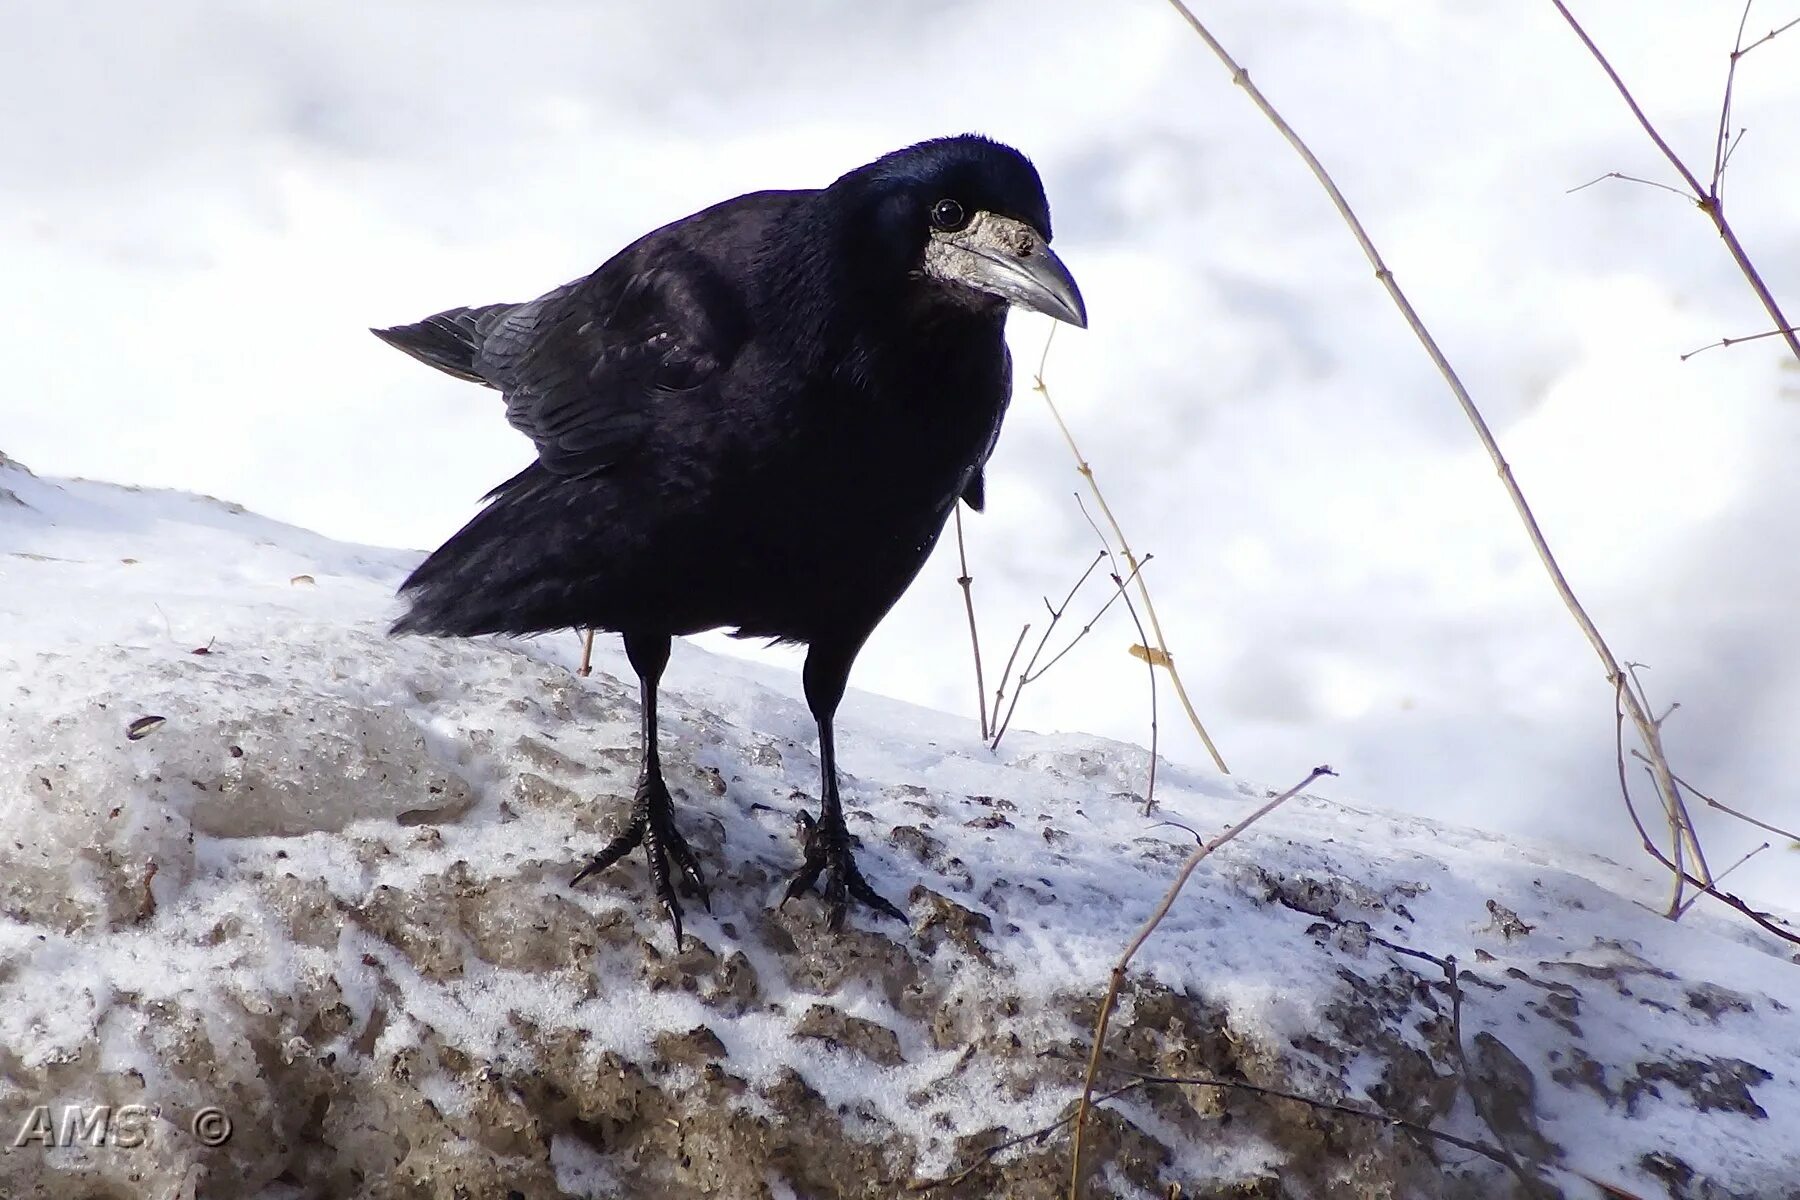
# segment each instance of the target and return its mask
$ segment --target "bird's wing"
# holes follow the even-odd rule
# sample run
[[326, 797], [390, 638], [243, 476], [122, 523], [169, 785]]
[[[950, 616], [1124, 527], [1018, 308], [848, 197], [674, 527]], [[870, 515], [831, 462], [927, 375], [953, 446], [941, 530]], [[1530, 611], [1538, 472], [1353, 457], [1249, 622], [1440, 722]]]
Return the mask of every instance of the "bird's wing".
[[974, 511], [981, 512], [985, 506], [985, 467], [997, 446], [1006, 410], [1010, 402], [1012, 387], [1012, 361], [1009, 349], [1003, 345], [1001, 349], [1002, 359], [1001, 377], [999, 383], [1002, 399], [996, 409], [992, 428], [986, 445], [961, 495], [962, 500]]
[[592, 275], [507, 312], [486, 335], [479, 350], [481, 370], [504, 394], [508, 422], [532, 439], [544, 467], [559, 475], [583, 475], [607, 469], [630, 457], [653, 426], [658, 405], [707, 386], [736, 353], [744, 339], [741, 299], [699, 255], [664, 251], [653, 262], [616, 260]]

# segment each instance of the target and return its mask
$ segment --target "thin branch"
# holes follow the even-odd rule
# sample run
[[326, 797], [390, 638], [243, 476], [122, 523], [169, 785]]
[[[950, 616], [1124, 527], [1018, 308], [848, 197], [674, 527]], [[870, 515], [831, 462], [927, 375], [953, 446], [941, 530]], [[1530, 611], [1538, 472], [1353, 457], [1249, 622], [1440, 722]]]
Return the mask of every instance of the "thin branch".
[[[1771, 843], [1765, 841], [1757, 845], [1715, 876], [1715, 883], [1722, 881], [1761, 852], [1771, 848]], [[1693, 906], [1705, 892], [1697, 890], [1684, 906], [1684, 910]]]
[[592, 669], [591, 661], [596, 631], [592, 627], [585, 631], [582, 655], [576, 674], [581, 677], [587, 677], [591, 675]]
[[1774, 329], [1751, 335], [1723, 338], [1717, 341], [1680, 355], [1680, 361], [1684, 362], [1698, 354], [1714, 348], [1727, 348], [1740, 343], [1758, 340], [1769, 337], [1790, 336], [1800, 332], [1800, 328], [1788, 328]]
[[1021, 680], [1021, 684], [1034, 682], [1045, 674], [1091, 632], [1095, 625], [1118, 599], [1124, 597], [1129, 605], [1129, 599], [1126, 590], [1139, 572], [1153, 560], [1154, 556], [1147, 553], [1130, 574], [1122, 579], [1116, 572], [1109, 575], [1115, 589], [1089, 621], [1084, 624], [1071, 640], [1040, 668], [1030, 672]]
[[958, 582], [963, 594], [972, 648], [981, 736], [985, 743], [990, 735], [983, 666], [976, 616], [972, 598], [972, 578], [967, 565], [961, 504], [953, 505], [959, 566]]
[[[1666, 819], [1670, 829], [1677, 882], [1676, 897], [1667, 915], [1677, 920], [1685, 909], [1679, 902], [1679, 881], [1684, 876], [1683, 845], [1702, 877], [1710, 884], [1712, 876], [1679, 785], [1669, 790], [1664, 790], [1662, 772], [1667, 772], [1667, 782], [1674, 784], [1674, 776], [1662, 751], [1661, 734], [1662, 721], [1679, 706], [1672, 705], [1664, 717], [1653, 720], [1647, 730], [1640, 729], [1640, 736], [1650, 753], [1648, 757], [1639, 754], [1664, 801]], [[1626, 664], [1630, 677], [1627, 694], [1635, 696], [1641, 712], [1653, 708], [1639, 674], [1645, 665], [1633, 662]]]
[[[1622, 675], [1617, 660], [1561, 570], [1506, 459], [1478, 407], [1387, 266], [1373, 242], [1325, 167], [1258, 89], [1241, 66], [1181, 0], [1169, 1], [1228, 70], [1233, 82], [1241, 88], [1302, 159], [1332, 201], [1400, 313], [1448, 385], [1486, 451], [1551, 582], [1600, 659], [1610, 683]], [[1659, 735], [1633, 692], [1623, 689], [1626, 706], [1653, 761], [1658, 763], [1657, 784], [1670, 814], [1680, 813], [1679, 793], [1662, 752]], [[1697, 864], [1703, 875], [1707, 874], [1703, 863]]]
[[[1158, 684], [1154, 660], [1146, 652], [1144, 659], [1148, 675], [1150, 702], [1150, 726], [1148, 778], [1142, 815], [1148, 816], [1154, 811], [1159, 745]], [[1135, 605], [1129, 595], [1124, 595], [1127, 610], [1138, 632], [1140, 645], [1148, 646], [1148, 639]]]
[[994, 698], [992, 710], [997, 716], [1005, 694], [1006, 684], [1023, 643], [1031, 628], [1030, 622], [1022, 626], [1013, 648], [1000, 675]]
[[[1004, 1151], [1031, 1140], [1041, 1140], [1077, 1119], [1073, 1111], [1054, 1122], [1011, 1138], [984, 1149], [967, 1165], [953, 1174], [936, 1178], [912, 1181], [906, 1186], [909, 1192], [921, 1193], [957, 1184], [966, 1179], [982, 1166]], [[1101, 1103], [1142, 1087], [1150, 1081], [1138, 1079], [1095, 1098], [1095, 1103]]]
[[1024, 686], [1036, 678], [1033, 671], [1053, 632], [1075, 595], [1104, 558], [1104, 553], [1098, 553], [1071, 587], [1060, 605], [1052, 605], [1046, 596], [1043, 601], [1051, 617], [1030, 657], [1017, 677], [1017, 683], [1004, 717], [1000, 717], [996, 706], [996, 725], [990, 744], [990, 748], [997, 748], [1002, 736], [1009, 726]]
[[[1169, 1076], [1141, 1071], [1124, 1064], [1109, 1061], [1101, 1064], [1103, 1070], [1129, 1077], [1141, 1083], [1214, 1088], [1297, 1102], [1313, 1109], [1355, 1117], [1435, 1140], [1484, 1157], [1504, 1167], [1511, 1168], [1504, 1149], [1444, 1132], [1423, 1124], [1383, 1112], [1316, 1098], [1280, 1089], [1239, 1081], [1207, 1076]], [[1053, 1054], [1048, 1056], [1072, 1062], [1062, 1054]]]
[[1715, 138], [1713, 172], [1711, 182], [1712, 195], [1718, 196], [1729, 155], [1727, 145], [1735, 76], [1738, 62], [1742, 55], [1742, 41], [1748, 18], [1754, 0], [1746, 0], [1730, 56], [1721, 105], [1717, 132]]
[[[1045, 344], [1034, 380], [1034, 389], [1044, 400], [1076, 461], [1076, 469], [1083, 477], [1112, 530], [1128, 564], [1135, 569], [1137, 561], [1122, 528], [1107, 503], [1092, 468], [1085, 458], [1055, 403], [1045, 381], [1045, 365], [1055, 330], [1054, 326]], [[1137, 579], [1138, 591], [1161, 657], [1159, 665], [1168, 672], [1178, 697], [1189, 720], [1218, 770], [1225, 775], [1230, 773], [1219, 751], [1205, 728], [1188, 696], [1163, 633], [1155, 606], [1141, 574]]]
[[1316, 766], [1299, 784], [1271, 799], [1246, 817], [1191, 852], [1156, 909], [1139, 930], [1115, 964], [1098, 1015], [1080, 1101], [1075, 1116], [1071, 1169], [1070, 1200], [1079, 1200], [1083, 1179], [1083, 1130], [1093, 1095], [1095, 1080], [1111, 1016], [1130, 961], [1168, 914], [1181, 890], [1200, 862], [1322, 776], [1337, 774], [1328, 765]]
[[[1461, 1016], [1462, 994], [1457, 976], [1457, 964], [1454, 956], [1450, 955], [1436, 961], [1445, 976], [1451, 1004], [1451, 1047], [1462, 1082], [1477, 1113], [1483, 1122], [1499, 1139], [1499, 1129], [1483, 1089], [1476, 1086], [1474, 1073], [1469, 1063], [1463, 1041]], [[1527, 1195], [1543, 1195], [1542, 1181], [1534, 1167], [1530, 1172], [1510, 1145], [1501, 1137], [1499, 1143], [1505, 1164], [1519, 1180]], [[1428, 957], [1419, 952], [1413, 952], [1421, 957]]]
[[1800, 945], [1800, 935], [1776, 923], [1768, 913], [1753, 908], [1740, 898], [1716, 888], [1716, 880], [1703, 881], [1685, 872], [1656, 846], [1635, 810], [1629, 788], [1623, 744], [1623, 713], [1624, 680], [1619, 679], [1619, 696], [1615, 703], [1616, 757], [1619, 785], [1630, 817], [1640, 837], [1643, 850], [1674, 874], [1678, 898], [1682, 882], [1692, 883], [1703, 893], [1708, 894], [1746, 917], [1769, 933], [1793, 944]]
[[1772, 29], [1754, 42], [1736, 52], [1735, 57], [1741, 58], [1753, 50], [1783, 33], [1800, 25], [1800, 16], [1781, 26]]
[[[1674, 778], [1678, 785], [1691, 795], [1713, 808], [1763, 830], [1791, 841], [1800, 842], [1800, 835], [1761, 820], [1721, 802], [1702, 792], [1677, 774]], [[1634, 756], [1642, 758], [1641, 754], [1633, 750]]]
[[1747, 128], [1740, 128], [1735, 136], [1730, 142], [1726, 149], [1720, 172], [1720, 180], [1722, 184], [1724, 170], [1728, 168], [1730, 159], [1733, 155], [1747, 133]]
[[1619, 75], [1561, 0], [1551, 1], [1607, 75], [1645, 132], [1685, 181], [1696, 199], [1703, 200], [1708, 194], [1699, 181], [1662, 137], [1640, 107]]
[[1666, 191], [1686, 201], [1690, 200], [1688, 195], [1679, 189], [1666, 184], [1619, 172], [1614, 171], [1603, 174], [1587, 182], [1566, 190], [1564, 194], [1572, 194], [1586, 189], [1606, 180], [1612, 179], [1640, 184]]
[[[1716, 187], [1707, 189], [1669, 145], [1647, 117], [1617, 72], [1562, 0], [1550, 1], [1608, 77], [1648, 136], [1687, 184], [1698, 206], [1708, 215], [1742, 273], [1770, 317], [1774, 328], [1791, 331], [1793, 327], [1762, 279], [1725, 216], [1723, 200]], [[1788, 331], [1783, 337], [1791, 353], [1800, 361], [1800, 336]], [[1728, 127], [1730, 76], [1728, 76], [1726, 112], [1722, 114], [1721, 128]], [[1731, 72], [1734, 76], [1736, 63], [1746, 51], [1733, 51]], [[1724, 135], [1720, 134], [1718, 155], [1722, 157]], [[1774, 30], [1770, 37], [1782, 31]]]
[[[1143, 648], [1142, 658], [1146, 665], [1150, 691], [1150, 712], [1149, 767], [1143, 815], [1148, 816], [1154, 811], [1154, 799], [1159, 747], [1158, 688], [1155, 661], [1149, 649], [1149, 639], [1136, 608], [1129, 596], [1125, 595], [1127, 609], [1137, 630], [1139, 640], [1133, 651]], [[1122, 588], [1117, 560], [1110, 543], [1077, 492], [1076, 498], [1079, 509], [1100, 542], [1112, 566], [1111, 579]], [[1145, 555], [1145, 562], [1149, 561], [1151, 555]]]

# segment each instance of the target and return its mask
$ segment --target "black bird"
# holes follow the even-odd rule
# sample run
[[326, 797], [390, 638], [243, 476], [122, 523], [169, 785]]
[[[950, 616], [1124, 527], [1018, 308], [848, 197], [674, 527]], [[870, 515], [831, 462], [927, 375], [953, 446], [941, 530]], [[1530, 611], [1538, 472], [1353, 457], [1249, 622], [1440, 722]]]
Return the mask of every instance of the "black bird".
[[452, 636], [527, 634], [579, 626], [619, 631], [642, 688], [642, 763], [629, 823], [572, 882], [604, 869], [641, 844], [680, 947], [682, 909], [670, 871], [707, 904], [700, 864], [677, 828], [657, 755], [656, 697], [673, 636], [730, 626], [735, 636], [807, 643], [803, 688], [819, 729], [822, 797], [818, 821], [803, 816], [804, 860], [785, 896], [806, 892], [822, 874], [830, 928], [840, 928], [849, 899], [904, 919], [858, 872], [840, 803], [832, 721], [860, 646], [918, 573], [958, 500], [983, 508], [983, 468], [996, 443], [1012, 384], [1003, 320], [1013, 304], [1085, 327], [1085, 310], [1074, 280], [1049, 248], [1051, 221], [1039, 174], [1019, 151], [976, 135], [931, 140], [888, 154], [821, 189], [755, 192], [732, 199], [650, 232], [589, 275], [527, 303], [451, 309], [417, 323], [373, 332], [392, 345], [453, 376], [500, 390], [509, 421], [536, 443], [538, 460], [488, 494], [486, 507], [414, 571], [400, 589], [410, 606], [392, 631]]

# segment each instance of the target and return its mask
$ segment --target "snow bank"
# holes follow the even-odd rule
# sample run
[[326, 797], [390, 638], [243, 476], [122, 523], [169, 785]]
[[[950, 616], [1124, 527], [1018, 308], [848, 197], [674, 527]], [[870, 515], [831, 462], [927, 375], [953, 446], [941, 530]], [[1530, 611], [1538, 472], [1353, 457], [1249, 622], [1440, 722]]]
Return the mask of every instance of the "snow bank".
[[[985, 1146], [1054, 1121], [1075, 1097], [1086, 1033], [1112, 960], [1169, 883], [1189, 835], [1141, 812], [1145, 752], [1116, 742], [1017, 733], [991, 754], [961, 720], [853, 693], [839, 731], [851, 820], [871, 882], [910, 909], [911, 929], [857, 918], [840, 939], [824, 934], [812, 899], [775, 908], [783, 874], [798, 861], [792, 817], [814, 801], [817, 760], [796, 681], [780, 672], [679, 649], [666, 680], [664, 762], [685, 829], [709, 867], [714, 901], [679, 954], [647, 908], [637, 860], [575, 891], [565, 881], [618, 824], [635, 772], [635, 686], [611, 647], [586, 681], [568, 673], [576, 639], [461, 644], [384, 637], [392, 587], [410, 556], [334, 543], [205, 498], [43, 479], [1, 464], [0, 590], [0, 1196], [895, 1196], [911, 1182], [959, 1171]], [[1117, 1065], [1162, 1075], [1223, 1077], [1377, 1109], [1537, 1160], [1563, 1194], [1778, 1197], [1800, 1180], [1799, 966], [1754, 930], [1698, 910], [1677, 926], [1653, 915], [1659, 885], [1605, 861], [1307, 795], [1208, 860], [1141, 955], [1109, 1043]], [[1506, 1195], [1512, 1178], [1489, 1160], [1351, 1117], [1234, 1090], [1161, 1084], [1107, 1102], [1092, 1131], [1098, 1176], [1115, 1195]], [[1267, 789], [1163, 765], [1158, 816], [1206, 831], [1245, 815]], [[1066, 1172], [1066, 1141], [1016, 1146], [939, 1196], [1056, 1196]], [[143, 1105], [147, 1137], [67, 1145], [14, 1135], [37, 1108]], [[1456, 958], [1463, 1030], [1458, 1057], [1444, 972], [1383, 943]], [[216, 1147], [194, 1130], [209, 1105], [233, 1127]]]

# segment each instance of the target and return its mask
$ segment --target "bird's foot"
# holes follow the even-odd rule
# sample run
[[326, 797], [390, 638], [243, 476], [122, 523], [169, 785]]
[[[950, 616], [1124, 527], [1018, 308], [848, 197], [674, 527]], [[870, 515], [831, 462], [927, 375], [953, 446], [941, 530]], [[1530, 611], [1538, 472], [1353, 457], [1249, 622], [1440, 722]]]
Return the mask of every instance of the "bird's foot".
[[840, 824], [816, 822], [803, 811], [798, 817], [804, 854], [803, 863], [788, 885], [782, 904], [808, 891], [823, 873], [823, 892], [827, 913], [827, 928], [834, 932], [842, 928], [850, 899], [855, 900], [878, 913], [906, 922], [906, 914], [875, 891], [866, 881], [855, 864], [848, 831]]
[[644, 846], [653, 890], [667, 912], [672, 923], [677, 953], [683, 946], [683, 909], [677, 894], [677, 879], [683, 892], [698, 898], [703, 908], [710, 912], [710, 896], [695, 855], [674, 824], [671, 798], [659, 774], [639, 781], [629, 822], [571, 881], [571, 887], [613, 865], [640, 844]]

